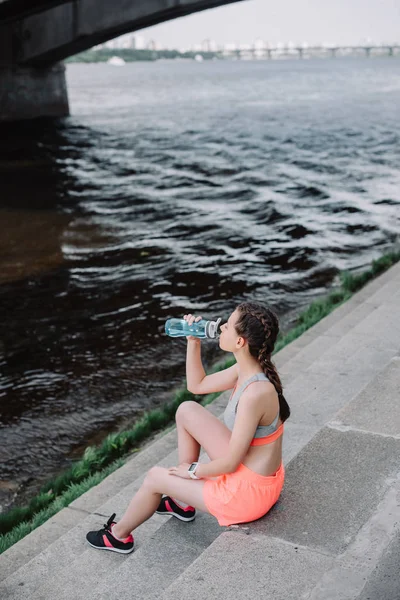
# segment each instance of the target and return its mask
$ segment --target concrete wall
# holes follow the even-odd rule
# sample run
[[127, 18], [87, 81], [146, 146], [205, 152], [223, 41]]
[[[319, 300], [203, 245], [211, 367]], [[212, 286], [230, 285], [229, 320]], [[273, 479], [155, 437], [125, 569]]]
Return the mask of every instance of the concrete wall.
[[0, 66], [0, 122], [30, 119], [42, 116], [50, 116], [59, 117], [69, 115], [69, 110], [67, 90], [65, 75], [65, 68], [63, 64], [57, 64], [50, 67], [42, 68], [20, 67], [10, 67]]

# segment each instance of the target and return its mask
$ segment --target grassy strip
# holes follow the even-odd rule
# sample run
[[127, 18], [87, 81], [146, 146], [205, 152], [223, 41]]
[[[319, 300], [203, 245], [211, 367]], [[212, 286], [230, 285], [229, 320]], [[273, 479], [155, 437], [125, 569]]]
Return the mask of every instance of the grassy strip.
[[61, 495], [55, 499], [45, 508], [36, 513], [30, 521], [24, 521], [17, 525], [10, 532], [0, 536], [0, 554], [6, 550], [29, 533], [44, 523], [54, 515], [66, 507], [73, 501], [87, 491], [99, 483], [114, 471], [121, 467], [126, 461], [121, 458], [112, 463], [104, 469], [88, 477], [81, 484], [75, 484], [71, 483], [66, 491]]
[[101, 470], [118, 458], [125, 456], [129, 453], [137, 451], [137, 445], [148, 437], [152, 432], [162, 429], [172, 422], [178, 406], [184, 401], [195, 397], [185, 389], [177, 393], [173, 402], [166, 404], [160, 409], [153, 410], [144, 415], [133, 428], [122, 432], [109, 434], [99, 447], [86, 447], [83, 458], [53, 480], [45, 484], [41, 489], [39, 494], [33, 498], [27, 506], [13, 508], [7, 513], [0, 515], [0, 534], [7, 533], [20, 523], [28, 519], [51, 504], [73, 484], [79, 484], [95, 473]]
[[[185, 389], [177, 393], [173, 401], [158, 409], [150, 411], [131, 429], [118, 433], [110, 434], [99, 447], [88, 447], [82, 459], [57, 478], [43, 486], [39, 494], [26, 507], [16, 507], [0, 517], [0, 553], [8, 548], [93, 486], [100, 482], [109, 474], [124, 464], [130, 453], [138, 451], [136, 446], [155, 431], [162, 429], [172, 423], [178, 406], [186, 400], [196, 400], [206, 406], [219, 396], [220, 392], [210, 394], [205, 397], [194, 395]], [[400, 251], [393, 251], [374, 261], [370, 269], [360, 274], [353, 275], [347, 272], [340, 274], [341, 288], [333, 291], [325, 298], [313, 302], [297, 319], [297, 325], [285, 335], [278, 338], [275, 353], [298, 337], [358, 291], [368, 282], [400, 260]], [[215, 366], [213, 372], [224, 369], [235, 363], [234, 357]]]

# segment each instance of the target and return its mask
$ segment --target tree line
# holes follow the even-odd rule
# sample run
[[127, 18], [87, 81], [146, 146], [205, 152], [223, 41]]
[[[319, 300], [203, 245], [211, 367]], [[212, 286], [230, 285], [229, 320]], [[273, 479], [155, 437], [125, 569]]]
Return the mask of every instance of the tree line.
[[67, 58], [65, 62], [84, 62], [88, 63], [99, 62], [107, 62], [111, 57], [116, 56], [122, 58], [125, 62], [144, 61], [154, 61], [160, 59], [193, 59], [199, 55], [205, 60], [209, 60], [215, 58], [220, 58], [220, 54], [216, 52], [196, 51], [181, 52], [177, 50], [128, 49], [121, 49], [101, 48], [99, 49], [89, 49], [73, 56]]

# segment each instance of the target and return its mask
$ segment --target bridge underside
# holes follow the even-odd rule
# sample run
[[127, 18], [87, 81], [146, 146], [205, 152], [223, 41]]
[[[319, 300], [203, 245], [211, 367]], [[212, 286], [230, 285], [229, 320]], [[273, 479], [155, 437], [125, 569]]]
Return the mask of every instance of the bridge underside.
[[196, 12], [243, 0], [66, 0], [0, 0], [0, 121], [31, 118], [48, 114], [63, 116], [68, 114], [68, 102], [63, 66], [57, 64], [67, 57], [124, 34]]

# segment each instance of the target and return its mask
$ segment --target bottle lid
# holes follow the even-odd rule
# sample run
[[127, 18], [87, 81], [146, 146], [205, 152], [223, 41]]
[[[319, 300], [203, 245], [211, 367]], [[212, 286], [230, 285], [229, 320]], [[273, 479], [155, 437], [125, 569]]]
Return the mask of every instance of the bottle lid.
[[215, 321], [208, 321], [206, 325], [206, 336], [209, 338], [216, 338], [217, 336], [219, 323], [221, 322], [222, 318], [219, 318]]

